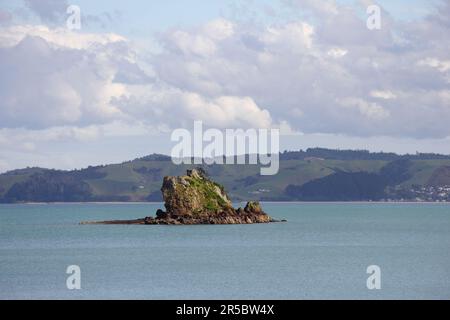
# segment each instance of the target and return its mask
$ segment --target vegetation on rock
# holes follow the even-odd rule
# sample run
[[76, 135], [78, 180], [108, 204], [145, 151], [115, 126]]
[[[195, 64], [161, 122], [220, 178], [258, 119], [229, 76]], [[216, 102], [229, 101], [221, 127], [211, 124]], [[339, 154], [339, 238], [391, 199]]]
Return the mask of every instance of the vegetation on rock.
[[231, 201], [225, 191], [223, 186], [209, 179], [203, 170], [194, 169], [187, 171], [187, 175], [174, 177], [165, 177], [161, 189], [165, 203], [166, 212], [158, 211], [156, 218], [147, 217], [144, 221], [145, 224], [240, 224], [259, 223], [276, 222], [264, 212], [258, 202], [248, 202], [245, 208], [234, 209], [232, 205]]

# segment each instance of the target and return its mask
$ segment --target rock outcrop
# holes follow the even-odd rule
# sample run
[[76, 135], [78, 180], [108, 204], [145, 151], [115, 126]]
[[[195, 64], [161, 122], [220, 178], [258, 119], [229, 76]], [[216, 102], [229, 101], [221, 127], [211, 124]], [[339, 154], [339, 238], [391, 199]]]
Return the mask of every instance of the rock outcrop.
[[101, 224], [139, 224], [156, 225], [160, 224], [173, 225], [214, 224], [247, 224], [277, 222], [264, 212], [258, 202], [248, 202], [244, 208], [234, 209], [230, 200], [223, 187], [215, 182], [209, 179], [200, 169], [187, 170], [187, 175], [174, 177], [170, 176], [164, 178], [161, 190], [165, 204], [165, 211], [159, 209], [156, 213], [156, 217], [147, 217], [142, 219], [122, 221], [111, 221], [97, 222]]

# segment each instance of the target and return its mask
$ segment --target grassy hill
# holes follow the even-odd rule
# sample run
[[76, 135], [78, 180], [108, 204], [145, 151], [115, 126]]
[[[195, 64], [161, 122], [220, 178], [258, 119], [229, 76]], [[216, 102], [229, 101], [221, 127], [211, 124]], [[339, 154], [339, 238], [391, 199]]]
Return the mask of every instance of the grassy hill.
[[[384, 199], [427, 200], [450, 200], [442, 195], [446, 186], [450, 186], [450, 157], [436, 154], [419, 154], [402, 156], [390, 153], [370, 153], [366, 151], [315, 149], [303, 151], [280, 153], [280, 169], [278, 174], [273, 176], [260, 176], [260, 165], [218, 165], [204, 166], [212, 179], [224, 185], [233, 200], [307, 200], [380, 200]], [[119, 164], [91, 167], [82, 170], [64, 171], [39, 168], [29, 168], [11, 171], [0, 175], [0, 201], [9, 203], [20, 202], [107, 201], [161, 201], [160, 189], [163, 177], [169, 175], [181, 175], [194, 166], [173, 165], [169, 157], [161, 155], [152, 155]], [[425, 192], [427, 196], [421, 196], [420, 192]]]

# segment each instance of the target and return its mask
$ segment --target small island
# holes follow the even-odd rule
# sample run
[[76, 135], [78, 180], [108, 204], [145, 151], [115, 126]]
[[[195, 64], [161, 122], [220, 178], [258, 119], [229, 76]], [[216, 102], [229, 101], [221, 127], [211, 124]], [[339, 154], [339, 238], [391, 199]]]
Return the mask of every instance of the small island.
[[161, 189], [165, 205], [166, 211], [158, 209], [156, 213], [156, 217], [149, 217], [133, 220], [123, 220], [92, 222], [83, 222], [80, 224], [131, 224], [154, 225], [188, 225], [211, 224], [250, 224], [259, 223], [282, 222], [272, 218], [263, 211], [259, 202], [249, 201], [244, 208], [233, 209], [231, 201], [225, 191], [224, 187], [208, 178], [203, 169], [193, 169], [187, 171], [187, 175], [174, 177], [170, 176], [164, 177], [163, 184]]

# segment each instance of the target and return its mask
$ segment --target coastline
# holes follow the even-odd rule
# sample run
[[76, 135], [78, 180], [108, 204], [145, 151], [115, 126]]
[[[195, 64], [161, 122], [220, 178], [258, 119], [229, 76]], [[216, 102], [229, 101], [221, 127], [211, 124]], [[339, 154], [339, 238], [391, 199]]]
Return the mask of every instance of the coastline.
[[[435, 201], [259, 201], [260, 203], [273, 204], [450, 204], [450, 201], [443, 202]], [[0, 203], [0, 205], [81, 205], [85, 204], [96, 205], [111, 205], [144, 204], [164, 204], [164, 202], [131, 201], [129, 202], [112, 202], [107, 202], [28, 202], [6, 203]], [[247, 201], [237, 201], [233, 203], [244, 203]]]

